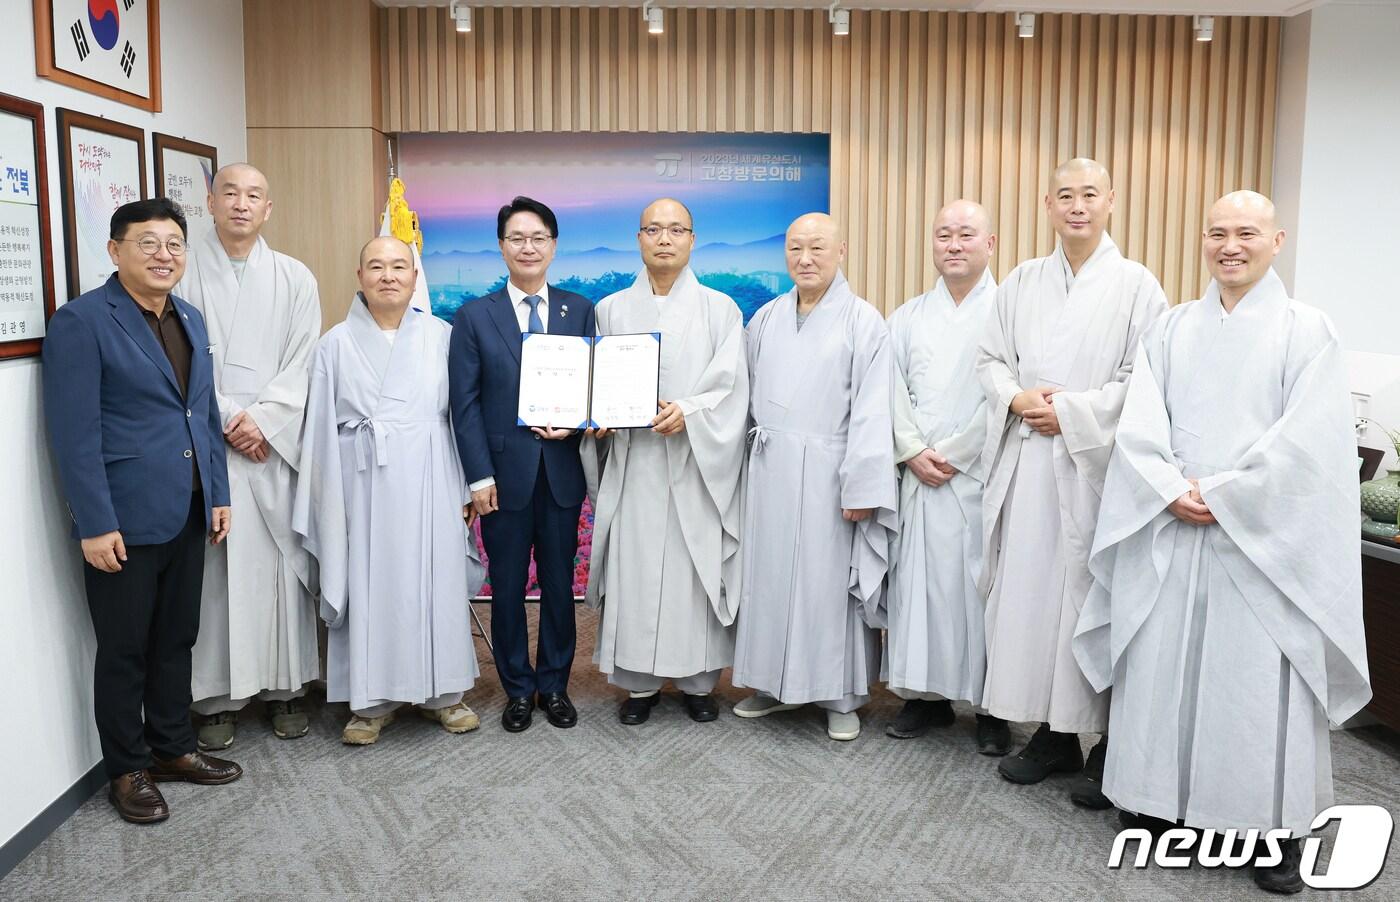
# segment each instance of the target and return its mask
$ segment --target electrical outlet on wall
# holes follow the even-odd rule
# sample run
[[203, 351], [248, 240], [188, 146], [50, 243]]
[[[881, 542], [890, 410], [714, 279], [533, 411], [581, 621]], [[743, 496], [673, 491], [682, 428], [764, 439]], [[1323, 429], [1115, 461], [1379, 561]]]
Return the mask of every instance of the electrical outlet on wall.
[[1368, 420], [1371, 394], [1362, 392], [1350, 392], [1353, 401], [1356, 435], [1358, 442], [1366, 436], [1369, 424]]

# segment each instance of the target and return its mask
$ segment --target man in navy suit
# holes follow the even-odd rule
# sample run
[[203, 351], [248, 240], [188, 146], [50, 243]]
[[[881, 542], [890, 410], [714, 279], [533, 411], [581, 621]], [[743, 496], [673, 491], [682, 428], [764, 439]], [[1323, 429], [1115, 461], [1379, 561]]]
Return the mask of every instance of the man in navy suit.
[[208, 785], [232, 782], [242, 774], [239, 765], [199, 753], [190, 720], [192, 648], [198, 633], [205, 536], [218, 544], [230, 530], [229, 492], [220, 416], [214, 396], [209, 340], [199, 311], [170, 293], [185, 269], [185, 219], [174, 203], [162, 198], [122, 205], [112, 216], [108, 252], [117, 270], [104, 285], [65, 304], [53, 316], [43, 345], [45, 414], [75, 537], [81, 540], [85, 588], [97, 642], [94, 709], [112, 803], [125, 820], [142, 824], [167, 819], [169, 808], [153, 781], [183, 781]]
[[[505, 288], [464, 304], [454, 319], [449, 355], [451, 406], [458, 450], [473, 498], [467, 521], [480, 517], [492, 591], [491, 629], [497, 670], [509, 700], [501, 720], [506, 731], [519, 732], [529, 728], [536, 703], [555, 727], [574, 727], [578, 715], [566, 692], [575, 649], [575, 621], [572, 582], [578, 519], [586, 489], [579, 451], [580, 434], [569, 428], [529, 428], [517, 425], [522, 332], [593, 336], [595, 330], [592, 303], [582, 296], [546, 284], [546, 271], [556, 252], [557, 220], [547, 205], [518, 196], [498, 212], [497, 236], [510, 277]], [[536, 664], [531, 668], [524, 600], [532, 547], [541, 594]]]

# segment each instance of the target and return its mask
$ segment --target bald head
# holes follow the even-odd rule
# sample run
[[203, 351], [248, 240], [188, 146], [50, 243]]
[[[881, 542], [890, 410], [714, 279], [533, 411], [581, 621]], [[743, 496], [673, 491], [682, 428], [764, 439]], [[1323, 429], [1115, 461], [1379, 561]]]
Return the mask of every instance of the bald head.
[[1222, 302], [1228, 311], [1269, 273], [1274, 258], [1283, 246], [1285, 233], [1277, 227], [1275, 207], [1270, 199], [1254, 191], [1242, 190], [1224, 195], [1208, 211], [1203, 239], [1203, 257], [1208, 269], [1218, 288]]
[[694, 228], [693, 217], [688, 207], [682, 202], [674, 198], [664, 197], [654, 201], [643, 210], [640, 220], [640, 226], [644, 228], [649, 224], [665, 219], [669, 222], [673, 221], [692, 229]]
[[789, 274], [796, 286], [801, 302], [814, 303], [823, 296], [836, 276], [845, 257], [846, 247], [839, 224], [829, 214], [814, 212], [799, 216], [789, 227], [786, 234], [786, 257]]
[[1108, 171], [1101, 163], [1088, 158], [1074, 158], [1061, 164], [1052, 173], [1050, 190], [1045, 199], [1047, 214], [1072, 267], [1076, 267], [1091, 255], [1100, 244], [1113, 208], [1114, 193]]
[[214, 221], [216, 231], [225, 249], [232, 256], [246, 258], [263, 225], [270, 217], [272, 207], [267, 179], [262, 172], [250, 164], [239, 162], [224, 166], [214, 174], [208, 199], [208, 207]]
[[212, 179], [212, 186], [216, 192], [226, 185], [231, 184], [235, 185], [252, 184], [260, 186], [266, 195], [268, 189], [268, 182], [264, 173], [247, 162], [236, 162], [224, 166], [217, 170]]
[[385, 260], [404, 258], [412, 265], [412, 251], [408, 244], [394, 235], [373, 237], [362, 246], [359, 256], [359, 267], [363, 269], [369, 261], [378, 259]]
[[1207, 216], [1207, 229], [1217, 220], [1227, 218], [1248, 218], [1259, 226], [1262, 230], [1271, 231], [1276, 230], [1276, 212], [1274, 203], [1266, 196], [1251, 190], [1237, 190], [1223, 196], [1213, 204]]
[[944, 206], [934, 219], [932, 252], [934, 263], [954, 301], [959, 303], [982, 278], [996, 245], [996, 237], [992, 231], [990, 217], [984, 207], [971, 200], [961, 199]]
[[1104, 192], [1112, 190], [1111, 177], [1106, 167], [1094, 159], [1085, 157], [1083, 158], [1073, 158], [1062, 163], [1053, 170], [1050, 182], [1051, 192], [1058, 190], [1062, 185], [1089, 182], [1093, 182], [1100, 185]]
[[839, 242], [843, 240], [842, 230], [834, 218], [825, 213], [813, 212], [798, 217], [789, 227], [786, 233], [790, 238], [795, 235], [822, 236], [830, 240]]

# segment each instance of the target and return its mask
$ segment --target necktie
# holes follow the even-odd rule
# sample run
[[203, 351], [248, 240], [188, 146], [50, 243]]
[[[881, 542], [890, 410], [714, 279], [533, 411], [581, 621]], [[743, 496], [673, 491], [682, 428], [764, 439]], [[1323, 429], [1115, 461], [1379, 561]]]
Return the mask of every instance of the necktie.
[[532, 333], [545, 333], [546, 331], [539, 314], [539, 306], [543, 299], [537, 295], [529, 295], [523, 299], [530, 307], [528, 322], [528, 331]]

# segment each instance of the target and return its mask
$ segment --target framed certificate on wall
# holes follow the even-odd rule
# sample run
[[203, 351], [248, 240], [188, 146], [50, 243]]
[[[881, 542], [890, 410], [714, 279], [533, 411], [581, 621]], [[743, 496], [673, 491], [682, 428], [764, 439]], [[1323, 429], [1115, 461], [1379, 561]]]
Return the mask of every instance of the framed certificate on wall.
[[207, 197], [212, 191], [212, 178], [218, 167], [215, 147], [159, 133], [152, 134], [156, 195], [169, 198], [179, 206], [186, 217], [188, 242], [193, 244], [213, 228], [213, 220], [208, 208]]
[[159, 0], [33, 0], [35, 35], [36, 74], [69, 86], [152, 112], [161, 111]]
[[67, 268], [68, 295], [70, 299], [104, 284], [115, 268], [107, 251], [111, 216], [120, 205], [147, 198], [144, 131], [138, 128], [59, 107], [57, 114], [60, 148], [61, 186]]
[[54, 301], [43, 106], [0, 93], [0, 359], [38, 355], [48, 320], [54, 312]]

